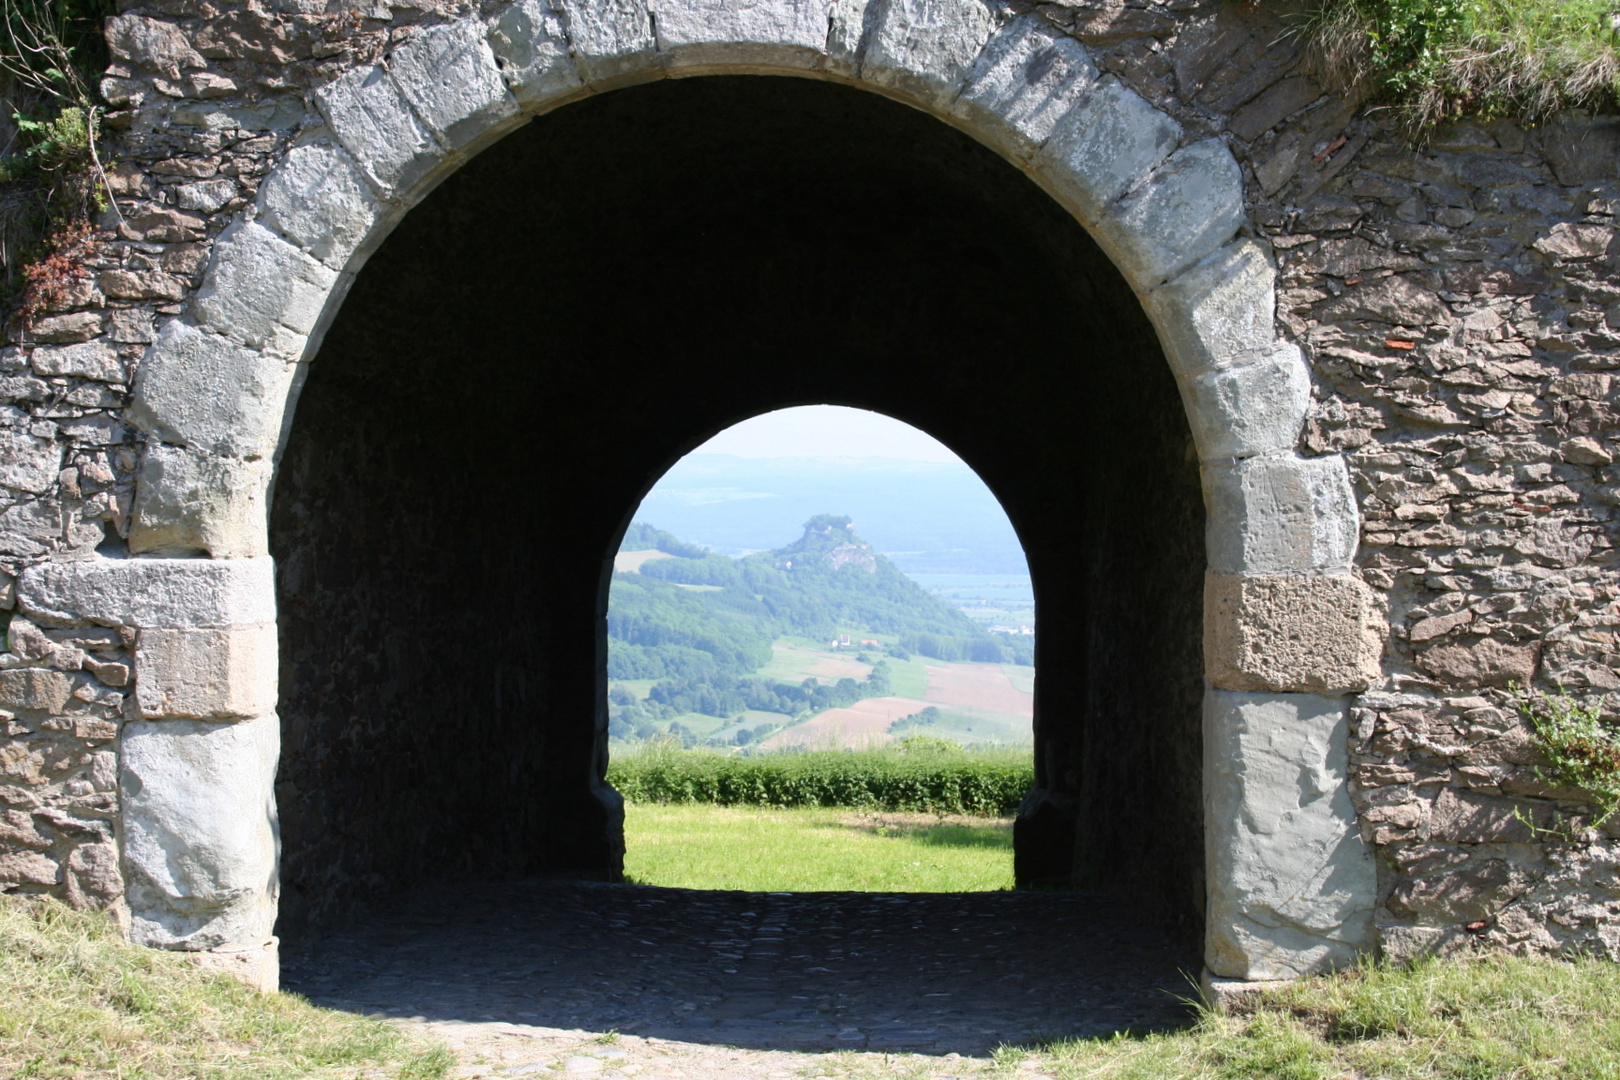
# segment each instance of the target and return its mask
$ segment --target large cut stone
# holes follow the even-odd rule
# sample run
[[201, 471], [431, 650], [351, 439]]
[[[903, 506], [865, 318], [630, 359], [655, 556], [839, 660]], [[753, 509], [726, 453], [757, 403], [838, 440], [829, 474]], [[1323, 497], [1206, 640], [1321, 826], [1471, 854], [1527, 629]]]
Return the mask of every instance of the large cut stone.
[[1099, 75], [1082, 44], [1058, 32], [1038, 17], [1026, 16], [1015, 20], [989, 42], [968, 77], [966, 86], [951, 110], [971, 123], [976, 134], [992, 140], [1002, 151], [1027, 159], [1049, 138], [1060, 119], [1093, 88]]
[[723, 68], [733, 71], [753, 69], [763, 71], [819, 69], [825, 58], [831, 0], [651, 0], [658, 48], [670, 68]]
[[1182, 136], [1179, 124], [1111, 77], [1102, 78], [1091, 92], [1056, 124], [1046, 144], [1032, 163], [1060, 199], [1086, 224], [1098, 223], [1106, 207], [1171, 154]]
[[1373, 917], [1378, 895], [1372, 854], [1362, 839], [1348, 789], [1348, 713], [1345, 699], [1301, 694], [1235, 694], [1211, 691], [1206, 696], [1204, 723], [1204, 790], [1208, 897], [1205, 957], [1207, 967], [1216, 977], [1259, 980], [1293, 978], [1345, 965], [1375, 947]]
[[1146, 295], [1143, 306], [1155, 324], [1168, 361], [1182, 378], [1225, 365], [1247, 355], [1270, 349], [1275, 338], [1275, 270], [1264, 246], [1252, 240], [1242, 239], [1226, 245]]
[[1118, 249], [1116, 259], [1127, 278], [1139, 287], [1154, 285], [1180, 273], [1230, 240], [1245, 222], [1241, 169], [1221, 139], [1211, 138], [1178, 149], [1138, 188], [1125, 197], [1115, 209], [1116, 221], [1112, 230]]
[[1334, 695], [1366, 690], [1379, 679], [1384, 628], [1376, 613], [1372, 592], [1357, 576], [1238, 575], [1213, 573], [1206, 574], [1204, 634], [1207, 679], [1220, 690], [1310, 693]]
[[62, 621], [151, 628], [230, 627], [275, 622], [274, 562], [268, 557], [233, 559], [173, 559], [151, 558], [114, 559], [98, 558], [39, 564], [25, 569], [16, 583], [17, 604], [27, 614]]
[[409, 190], [439, 164], [445, 154], [427, 128], [417, 119], [396, 83], [380, 68], [372, 67], [353, 70], [314, 92], [315, 102], [339, 141], [385, 196]]
[[262, 715], [274, 710], [277, 696], [278, 664], [276, 629], [272, 623], [228, 628], [142, 629], [135, 651], [136, 701], [144, 718], [238, 719]]
[[865, 49], [860, 70], [862, 80], [943, 109], [953, 100], [995, 27], [991, 12], [980, 0], [882, 0], [876, 23]]
[[858, 71], [862, 52], [876, 28], [878, 17], [882, 9], [882, 0], [833, 0], [830, 10], [826, 49], [827, 53], [826, 70], [835, 75], [854, 79]]
[[517, 117], [520, 108], [506, 88], [480, 22], [468, 18], [424, 32], [390, 55], [387, 62], [393, 79], [423, 121], [445, 146], [459, 150], [483, 136], [492, 136], [512, 125], [505, 122]]
[[586, 82], [596, 87], [605, 89], [657, 77], [658, 57], [650, 17], [644, 0], [558, 0], [577, 65]]
[[321, 143], [295, 147], [266, 179], [261, 189], [257, 222], [282, 235], [333, 269], [342, 269], [376, 222], [381, 210], [360, 169], [345, 151], [329, 144]]
[[1315, 458], [1272, 456], [1249, 458], [1230, 465], [1207, 463], [1202, 471], [1207, 514], [1206, 547], [1210, 568], [1218, 572], [1262, 574], [1301, 573], [1348, 568], [1359, 538], [1359, 517], [1345, 461], [1334, 455]]
[[121, 742], [120, 780], [127, 898], [131, 919], [131, 938], [142, 945], [191, 950], [215, 949], [235, 943], [263, 943], [270, 935], [276, 912], [278, 839], [272, 787], [279, 748], [279, 720], [274, 714], [230, 725], [184, 720], [126, 723]]
[[1310, 375], [1298, 347], [1281, 342], [1269, 352], [1258, 355], [1252, 363], [1239, 364], [1198, 375], [1184, 381], [1189, 421], [1202, 460], [1239, 458], [1294, 448], [1311, 399]]
[[137, 553], [190, 553], [201, 551], [217, 558], [261, 555], [266, 553], [266, 497], [271, 471], [270, 458], [250, 460], [220, 457], [153, 442], [145, 447], [129, 535], [130, 549]]
[[253, 221], [230, 227], [218, 240], [204, 283], [192, 306], [196, 319], [207, 328], [261, 350], [292, 359], [300, 357], [306, 339], [315, 326], [334, 284], [337, 273]]
[[51, 493], [57, 485], [62, 465], [62, 451], [54, 440], [32, 435], [25, 431], [0, 427], [0, 485], [35, 494]]
[[562, 15], [546, 0], [521, 0], [506, 9], [489, 27], [488, 40], [509, 89], [521, 107], [533, 113], [578, 96], [584, 85], [572, 57]]
[[174, 319], [165, 325], [144, 358], [136, 378], [129, 416], [138, 428], [163, 439], [219, 455], [237, 457], [268, 457], [273, 452], [296, 364], [284, 358], [266, 355]]

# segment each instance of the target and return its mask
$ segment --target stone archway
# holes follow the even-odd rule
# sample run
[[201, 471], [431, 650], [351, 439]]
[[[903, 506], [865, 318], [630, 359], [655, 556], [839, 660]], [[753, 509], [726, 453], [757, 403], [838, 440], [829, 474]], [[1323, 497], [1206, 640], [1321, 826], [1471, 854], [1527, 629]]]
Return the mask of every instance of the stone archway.
[[425, 32], [376, 66], [349, 73], [313, 94], [322, 118], [263, 183], [256, 204], [219, 239], [202, 290], [186, 314], [164, 325], [141, 366], [130, 416], [149, 436], [129, 544], [139, 558], [38, 565], [17, 583], [24, 609], [139, 627], [135, 675], [141, 717], [123, 735], [123, 841], [135, 938], [153, 945], [263, 956], [277, 901], [271, 775], [275, 752], [275, 614], [265, 521], [265, 499], [306, 369], [360, 267], [407, 211], [468, 159], [533, 116], [590, 94], [666, 77], [725, 73], [792, 75], [847, 83], [897, 99], [964, 130], [1024, 171], [1084, 226], [1141, 300], [1176, 378], [1199, 454], [1207, 512], [1205, 810], [1208, 883], [1206, 962], [1217, 977], [1281, 978], [1340, 962], [1372, 946], [1373, 872], [1346, 790], [1346, 698], [1376, 676], [1377, 633], [1365, 588], [1349, 572], [1358, 519], [1343, 460], [1295, 453], [1310, 386], [1297, 348], [1276, 338], [1271, 260], [1263, 244], [1244, 236], [1242, 173], [1217, 138], [1187, 143], [1177, 123], [1093, 67], [1080, 45], [1025, 17], [1003, 22], [973, 0], [780, 0], [745, 8], [715, 0], [641, 3], [523, 0], [488, 24], [472, 18]]

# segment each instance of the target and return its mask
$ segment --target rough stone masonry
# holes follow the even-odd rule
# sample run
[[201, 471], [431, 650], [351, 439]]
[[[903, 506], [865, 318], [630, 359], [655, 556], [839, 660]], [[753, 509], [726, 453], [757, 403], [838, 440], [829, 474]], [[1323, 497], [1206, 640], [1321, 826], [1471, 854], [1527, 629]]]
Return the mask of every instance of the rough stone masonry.
[[[1579, 792], [1547, 789], [1509, 683], [1598, 694], [1620, 688], [1613, 539], [1617, 484], [1613, 370], [1620, 362], [1614, 214], [1620, 195], [1620, 120], [1567, 114], [1541, 125], [1459, 122], [1414, 150], [1360, 102], [1318, 79], [1271, 13], [1221, 0], [986, 5], [975, 0], [520, 0], [516, 3], [156, 0], [126, 4], [107, 25], [118, 219], [76, 249], [73, 287], [0, 351], [0, 603], [11, 616], [0, 672], [0, 887], [118, 910], [139, 942], [200, 952], [272, 984], [277, 898], [278, 677], [277, 588], [265, 524], [273, 477], [321, 341], [365, 262], [428, 192], [535, 116], [639, 83], [684, 76], [775, 74], [842, 83], [896, 99], [961, 129], [1012, 163], [1085, 228], [1145, 311], [1174, 378], [1203, 491], [1202, 706], [1176, 749], [1194, 773], [1184, 827], [1198, 834], [1206, 965], [1217, 978], [1282, 979], [1377, 950], [1397, 958], [1482, 944], [1620, 955], [1620, 832], [1561, 841], [1532, 827], [1586, 811]], [[1115, 735], [1038, 701], [1038, 774], [1020, 844], [1059, 827], [1058, 873], [1081, 874], [1111, 793], [1098, 753]], [[603, 785], [601, 723], [542, 703], [535, 755], [564, 755], [572, 809], [553, 816], [594, 847], [598, 876], [614, 874], [615, 801]], [[996, 299], [1056, 324], [1037, 283], [1009, 279]], [[327, 751], [300, 744], [282, 775]], [[1043, 644], [1043, 681], [1063, 660]]]

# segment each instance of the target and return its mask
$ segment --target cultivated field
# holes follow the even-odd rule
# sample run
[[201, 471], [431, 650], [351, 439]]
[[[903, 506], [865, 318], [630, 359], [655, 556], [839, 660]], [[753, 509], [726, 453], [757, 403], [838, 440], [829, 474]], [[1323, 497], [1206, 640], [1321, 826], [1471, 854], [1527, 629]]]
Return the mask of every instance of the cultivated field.
[[778, 641], [772, 647], [773, 659], [758, 671], [758, 677], [797, 684], [810, 676], [826, 682], [836, 682], [838, 678], [848, 677], [863, 681], [871, 671], [873, 666], [855, 660], [853, 654], [841, 655], [828, 652], [824, 646], [820, 649]]
[[795, 725], [775, 734], [761, 744], [764, 750], [778, 750], [788, 747], [802, 747], [812, 749], [862, 748], [887, 742], [891, 738], [889, 730], [892, 723], [927, 707], [928, 701], [897, 697], [864, 699], [849, 708], [829, 709], [800, 724]]
[[942, 707], [953, 706], [981, 709], [1013, 716], [1033, 718], [1033, 692], [1016, 688], [1002, 665], [958, 663], [928, 667], [928, 683], [925, 697], [929, 703]]
[[614, 560], [614, 568], [616, 572], [638, 573], [642, 565], [651, 560], [674, 557], [667, 553], [657, 550], [644, 550], [646, 551], [622, 552], [616, 553]]

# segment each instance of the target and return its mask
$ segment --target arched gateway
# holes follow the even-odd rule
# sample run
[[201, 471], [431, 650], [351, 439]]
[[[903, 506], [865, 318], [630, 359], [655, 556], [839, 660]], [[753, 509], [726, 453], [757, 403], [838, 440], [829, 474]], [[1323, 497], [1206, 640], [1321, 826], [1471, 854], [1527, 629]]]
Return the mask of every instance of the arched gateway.
[[[201, 290], [184, 314], [161, 326], [136, 378], [131, 418], [148, 437], [128, 545], [134, 557], [40, 563], [17, 581], [18, 605], [42, 617], [138, 628], [133, 680], [140, 719], [126, 724], [120, 746], [120, 844], [134, 938], [149, 945], [221, 953], [248, 968], [272, 972], [279, 882], [274, 784], [279, 743], [276, 590], [265, 507], [309, 365], [361, 267], [412, 207], [477, 153], [537, 116], [591, 95], [654, 80], [703, 75], [785, 75], [842, 83], [897, 100], [967, 133], [1021, 170], [1084, 227], [1140, 301], [1172, 370], [1196, 447], [1205, 505], [1203, 793], [1205, 961], [1215, 977], [1272, 980], [1324, 969], [1374, 947], [1375, 876], [1347, 790], [1348, 696], [1377, 680], [1381, 632], [1368, 591], [1350, 569], [1359, 534], [1356, 503], [1342, 458], [1295, 453], [1311, 390], [1299, 349], [1276, 336], [1270, 247], [1247, 233], [1241, 170], [1219, 138], [1187, 141], [1178, 123], [1093, 66], [1083, 46], [1032, 17], [1005, 18], [972, 0], [604, 0], [520, 0], [487, 22], [473, 17], [427, 30], [374, 66], [352, 71], [313, 93], [320, 113], [216, 245]], [[547, 773], [581, 809], [560, 819], [582, 849], [557, 865], [610, 876], [616, 869], [614, 798], [601, 782], [600, 730], [555, 742], [568, 761]], [[1042, 814], [1061, 813], [1062, 766], [1039, 744], [1043, 790], [1029, 803], [1020, 843], [1038, 844]], [[1078, 439], [1037, 463], [1058, 477], [1097, 449]], [[1052, 354], [1021, 358], [1036, 371], [1070, 363]], [[1043, 639], [1043, 680], [1065, 662]], [[1045, 606], [1048, 625], [1070, 616]]]

